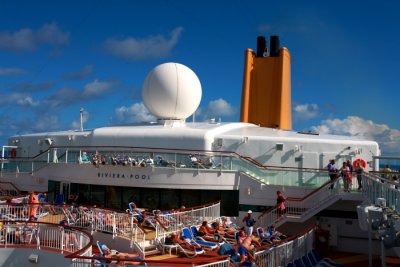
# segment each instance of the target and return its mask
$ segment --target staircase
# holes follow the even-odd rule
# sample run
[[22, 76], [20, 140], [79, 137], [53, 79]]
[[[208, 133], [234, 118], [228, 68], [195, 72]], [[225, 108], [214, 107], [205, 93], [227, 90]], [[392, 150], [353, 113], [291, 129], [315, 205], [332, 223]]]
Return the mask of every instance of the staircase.
[[332, 182], [328, 182], [323, 185], [302, 198], [292, 198], [288, 197], [284, 203], [285, 209], [281, 209], [280, 205], [276, 205], [266, 211], [257, 218], [260, 225], [266, 226], [273, 225], [277, 227], [286, 222], [303, 222], [309, 219], [317, 213], [343, 198], [343, 194], [340, 194], [339, 179], [333, 183], [336, 185], [331, 189]]

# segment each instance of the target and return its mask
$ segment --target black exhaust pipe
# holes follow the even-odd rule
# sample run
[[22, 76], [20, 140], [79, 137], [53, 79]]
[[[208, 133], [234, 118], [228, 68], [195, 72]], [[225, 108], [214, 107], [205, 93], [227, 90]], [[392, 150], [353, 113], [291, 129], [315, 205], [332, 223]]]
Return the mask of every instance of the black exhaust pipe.
[[279, 55], [280, 44], [279, 43], [279, 36], [270, 36], [270, 56], [273, 57], [278, 57]]
[[257, 48], [256, 57], [263, 57], [267, 56], [267, 47], [266, 38], [263, 36], [258, 36], [257, 39]]

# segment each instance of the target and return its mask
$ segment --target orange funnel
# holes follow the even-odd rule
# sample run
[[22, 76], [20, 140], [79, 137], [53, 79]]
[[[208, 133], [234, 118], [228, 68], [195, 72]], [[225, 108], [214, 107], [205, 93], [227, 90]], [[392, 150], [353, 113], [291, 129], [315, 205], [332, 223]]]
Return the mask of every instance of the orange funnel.
[[242, 98], [241, 111], [241, 122], [247, 122], [259, 125], [263, 127], [277, 128], [290, 130], [292, 129], [291, 114], [291, 78], [290, 71], [291, 59], [290, 54], [287, 48], [279, 48], [279, 39], [275, 36], [271, 36], [271, 50], [268, 57], [267, 53], [265, 37], [258, 37], [258, 50], [256, 55], [253, 50], [249, 49], [245, 50], [245, 59]]

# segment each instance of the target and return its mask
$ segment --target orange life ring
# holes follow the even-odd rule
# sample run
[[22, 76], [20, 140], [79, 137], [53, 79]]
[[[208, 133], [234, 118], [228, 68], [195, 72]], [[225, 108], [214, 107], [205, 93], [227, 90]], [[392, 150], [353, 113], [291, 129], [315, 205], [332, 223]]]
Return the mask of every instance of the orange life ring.
[[355, 160], [354, 159], [353, 165], [356, 169], [358, 166], [359, 163], [362, 168], [366, 168], [367, 164], [365, 160], [363, 158], [359, 158]]

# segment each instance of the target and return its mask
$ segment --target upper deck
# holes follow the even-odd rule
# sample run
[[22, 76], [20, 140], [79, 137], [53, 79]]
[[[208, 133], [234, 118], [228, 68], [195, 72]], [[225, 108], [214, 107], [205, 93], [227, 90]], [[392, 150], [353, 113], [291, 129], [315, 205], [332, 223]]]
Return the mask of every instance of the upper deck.
[[16, 146], [16, 156], [20, 158], [36, 156], [50, 148], [57, 147], [85, 148], [108, 147], [115, 150], [119, 148], [147, 148], [161, 151], [170, 150], [174, 151], [213, 152], [225, 152], [234, 153], [252, 158], [261, 164], [290, 167], [315, 168], [324, 168], [328, 163], [330, 159], [335, 159], [340, 165], [341, 161], [349, 159], [362, 158], [372, 166], [373, 157], [380, 155], [379, 147], [376, 142], [341, 136], [310, 134], [271, 128], [260, 127], [250, 123], [211, 123], [146, 124], [131, 126], [104, 127], [91, 130], [79, 131], [71, 131], [13, 136], [9, 140], [9, 146]]

